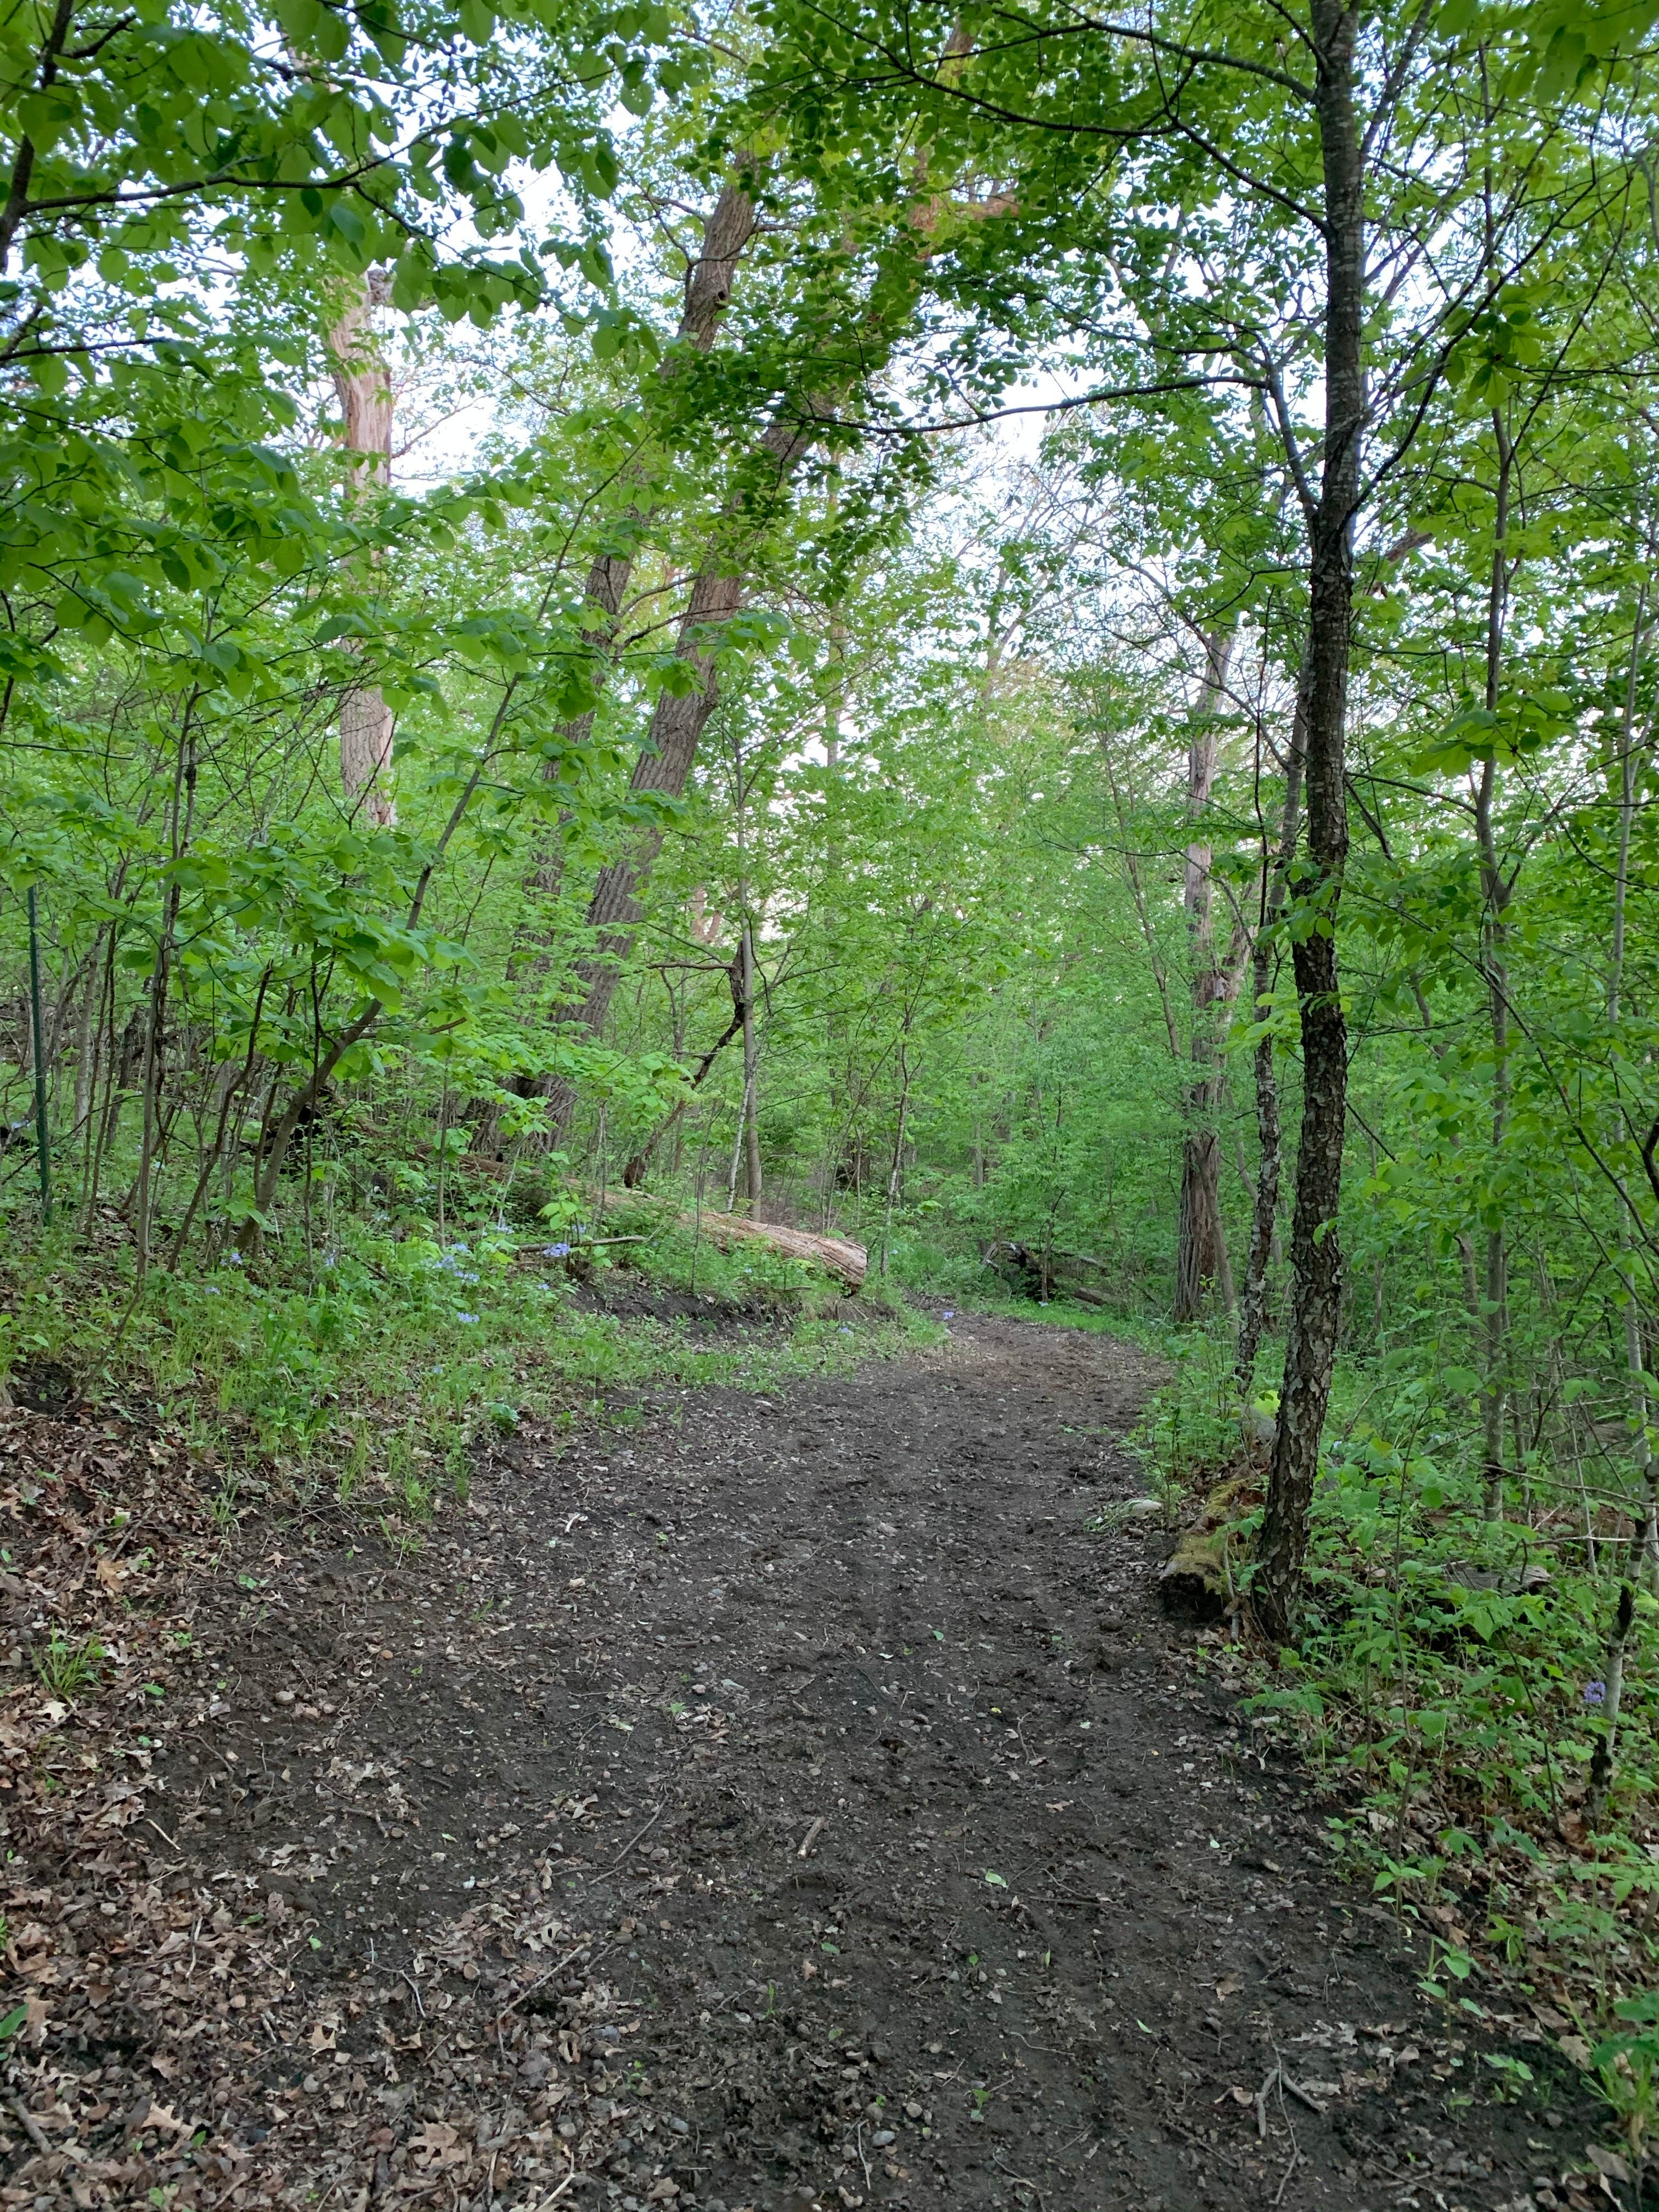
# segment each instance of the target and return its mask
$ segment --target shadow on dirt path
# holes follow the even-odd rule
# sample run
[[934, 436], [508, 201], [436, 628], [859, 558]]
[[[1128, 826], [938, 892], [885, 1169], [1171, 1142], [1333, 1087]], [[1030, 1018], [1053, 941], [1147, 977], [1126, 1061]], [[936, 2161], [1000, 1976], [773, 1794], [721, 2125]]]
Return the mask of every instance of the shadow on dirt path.
[[[785, 2212], [864, 2205], [1030, 2212], [1544, 2205], [1570, 2139], [1556, 2114], [1496, 2103], [1476, 2034], [1448, 2036], [1388, 1921], [1325, 1875], [1316, 1815], [1293, 1773], [1267, 1763], [1156, 1604], [1157, 1534], [1091, 1534], [1091, 1519], [1139, 1486], [1121, 1441], [1156, 1374], [1143, 1356], [1100, 1336], [960, 1315], [941, 1349], [775, 1395], [659, 1391], [575, 1440], [524, 1431], [481, 1466], [467, 1514], [400, 1562], [346, 1543], [280, 1565], [262, 1597], [204, 1631], [200, 1722], [164, 1761], [173, 1894], [253, 1900], [283, 1948], [284, 1988], [242, 2050], [249, 2082], [204, 2134], [212, 2191], [182, 2172], [178, 2205], [314, 2202], [324, 2181], [337, 2210], [428, 2201], [447, 2212], [554, 2205]], [[8, 2203], [143, 2202], [139, 2195], [37, 2194], [22, 2185]]]

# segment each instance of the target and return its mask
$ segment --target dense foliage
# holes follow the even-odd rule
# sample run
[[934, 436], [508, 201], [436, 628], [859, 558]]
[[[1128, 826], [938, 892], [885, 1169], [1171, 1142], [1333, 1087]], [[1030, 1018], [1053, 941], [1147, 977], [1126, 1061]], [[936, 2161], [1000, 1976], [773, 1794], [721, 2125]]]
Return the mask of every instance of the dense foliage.
[[[1270, 1692], [1372, 1792], [1389, 1889], [1441, 1914], [1453, 1959], [1567, 1943], [1570, 2009], [1610, 2005], [1647, 1963], [1654, 1760], [1659, 1514], [1652, 1350], [1659, 1308], [1654, 427], [1659, 388], [1650, 18], [1640, 4], [1152, 8], [1113, 27], [1054, 8], [774, 0], [720, 27], [646, 4], [278, 5], [267, 14], [69, 0], [14, 10], [0, 46], [0, 973], [14, 1357], [100, 1322], [173, 1388], [205, 1360], [268, 1452], [341, 1439], [330, 1465], [349, 1487], [368, 1459], [352, 1369], [431, 1324], [471, 1378], [412, 1427], [495, 1403], [453, 1292], [536, 1238], [580, 1249], [634, 1192], [676, 1200], [624, 1231], [695, 1274], [678, 1210], [735, 1207], [860, 1237], [877, 1279], [969, 1297], [1017, 1287], [1188, 1330], [1148, 1449], [1183, 1480], [1244, 1456], [1224, 1566], [1298, 1677]], [[1602, 2070], [1639, 2143], [1658, 2053], [1640, 2023]], [[1587, 1856], [1551, 1905], [1516, 1900], [1561, 1843]], [[406, 1435], [380, 1474], [421, 1494]]]

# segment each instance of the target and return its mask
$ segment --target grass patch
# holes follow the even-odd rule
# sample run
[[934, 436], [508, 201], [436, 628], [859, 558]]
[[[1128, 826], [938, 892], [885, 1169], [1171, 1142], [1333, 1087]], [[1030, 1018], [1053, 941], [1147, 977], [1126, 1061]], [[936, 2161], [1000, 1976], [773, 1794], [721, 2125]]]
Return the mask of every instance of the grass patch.
[[794, 1376], [846, 1371], [864, 1358], [890, 1356], [938, 1334], [919, 1314], [879, 1295], [850, 1300], [819, 1272], [760, 1249], [726, 1255], [668, 1225], [641, 1244], [599, 1249], [581, 1269], [593, 1290], [634, 1282], [684, 1293], [720, 1325], [713, 1341], [691, 1316], [641, 1319], [595, 1310], [571, 1273], [559, 1239], [475, 1224], [441, 1243], [425, 1223], [380, 1230], [348, 1221], [319, 1265], [290, 1270], [279, 1255], [252, 1267], [228, 1256], [204, 1277], [155, 1273], [136, 1297], [126, 1266], [48, 1241], [12, 1262], [0, 1352], [8, 1363], [48, 1358], [69, 1365], [88, 1398], [164, 1422], [219, 1479], [214, 1509], [228, 1524], [254, 1498], [308, 1500], [324, 1493], [416, 1528], [447, 1498], [465, 1496], [471, 1452], [481, 1433], [538, 1419], [571, 1427], [602, 1414], [610, 1396], [647, 1385], [772, 1390]]
[[[1384, 1905], [1426, 1938], [1424, 1988], [1455, 2012], [1510, 2021], [1578, 2066], [1613, 2111], [1638, 2163], [1650, 2152], [1659, 2085], [1659, 1601], [1639, 1594], [1627, 1653], [1610, 1790], [1598, 1804], [1592, 1767], [1606, 1743], [1610, 1637], [1640, 1532], [1628, 1496], [1595, 1489], [1578, 1474], [1534, 1459], [1510, 1485], [1502, 1521], [1489, 1520], [1459, 1385], [1379, 1359], [1340, 1361], [1312, 1516], [1307, 1592], [1293, 1650], [1271, 1654], [1209, 1631], [1205, 1656], [1240, 1693], [1255, 1730], [1293, 1747], [1324, 1788], [1334, 1856]], [[1156, 1479], [1192, 1497], [1204, 1492], [1240, 1441], [1228, 1341], [1221, 1331], [1179, 1350], [1142, 1423], [1140, 1441]], [[1234, 1533], [1248, 1562], [1259, 1514], [1245, 1516]], [[1514, 2094], [1515, 2077], [1494, 2075], [1488, 2094]]]

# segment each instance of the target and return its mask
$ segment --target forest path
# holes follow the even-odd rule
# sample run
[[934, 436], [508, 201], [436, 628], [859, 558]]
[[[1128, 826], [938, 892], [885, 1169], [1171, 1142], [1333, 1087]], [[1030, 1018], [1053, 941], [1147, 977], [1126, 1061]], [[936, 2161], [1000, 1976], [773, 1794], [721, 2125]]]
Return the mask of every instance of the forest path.
[[[353, 1693], [320, 1745], [288, 1722], [276, 1677], [315, 1664], [325, 1619], [272, 1616], [227, 1692], [270, 1790], [233, 1848], [265, 1885], [294, 1872], [322, 1948], [297, 1948], [301, 2020], [333, 2017], [339, 2051], [296, 2061], [283, 2121], [287, 2174], [348, 2157], [375, 2204], [430, 2192], [440, 2205], [825, 2212], [860, 2205], [1015, 2212], [1528, 2205], [1550, 2167], [1539, 2108], [1498, 2106], [1478, 2039], [1449, 2041], [1387, 1922], [1326, 1873], [1313, 1811], [1293, 1771], [1262, 1763], [1155, 1595], [1164, 1537], [1088, 1526], [1140, 1483], [1121, 1440], [1155, 1375], [1142, 1354], [1083, 1332], [958, 1314], [941, 1349], [771, 1394], [657, 1391], [577, 1437], [525, 1430], [481, 1466], [467, 1515], [396, 1568], [349, 1548], [305, 1584], [337, 1618]], [[333, 2119], [306, 2110], [327, 2066], [347, 2064]], [[538, 1895], [574, 1929], [567, 1955], [555, 1923], [527, 1935]], [[1277, 2063], [1301, 2089], [1253, 2100]]]

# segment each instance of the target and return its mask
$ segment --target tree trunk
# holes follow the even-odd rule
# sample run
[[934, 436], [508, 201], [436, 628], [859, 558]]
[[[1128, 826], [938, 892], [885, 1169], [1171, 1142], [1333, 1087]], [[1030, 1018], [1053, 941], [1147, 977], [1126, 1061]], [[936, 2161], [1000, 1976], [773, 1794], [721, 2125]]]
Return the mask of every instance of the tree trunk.
[[76, 1068], [72, 1128], [77, 1133], [86, 1123], [91, 1112], [94, 1083], [94, 1040], [96, 1017], [102, 1002], [103, 981], [100, 957], [104, 931], [101, 925], [94, 939], [84, 989], [81, 996], [76, 1023], [74, 1048]]
[[166, 1125], [161, 1113], [168, 981], [182, 896], [177, 866], [191, 844], [198, 777], [195, 714], [196, 699], [191, 696], [179, 741], [170, 813], [170, 848], [174, 872], [167, 893], [163, 922], [151, 971], [143, 1076], [141, 1150], [136, 1191], [135, 1241], [137, 1276], [141, 1286], [146, 1279], [150, 1255], [155, 1173], [165, 1144]]
[[762, 1194], [762, 1172], [759, 1150], [757, 1079], [755, 1022], [754, 1018], [755, 975], [752, 925], [745, 921], [742, 934], [741, 954], [743, 980], [743, 1039], [745, 1192], [752, 1212]]
[[[1627, 1178], [1621, 1172], [1617, 1179], [1619, 1273], [1624, 1293], [1624, 1335], [1636, 1468], [1643, 1494], [1643, 1536], [1640, 1563], [1641, 1580], [1650, 1589], [1659, 1577], [1659, 1479], [1650, 1438], [1651, 1409], [1634, 1264], [1635, 1229], [1639, 1226], [1630, 1199]], [[1617, 858], [1613, 894], [1613, 932], [1607, 992], [1608, 1028], [1614, 1030], [1620, 1018], [1623, 972], [1626, 942], [1632, 836], [1638, 797], [1635, 719], [1637, 690], [1646, 629], [1648, 587], [1645, 581], [1638, 594], [1620, 739]]]
[[[348, 474], [354, 498], [363, 501], [386, 489], [389, 479], [394, 402], [390, 374], [373, 320], [374, 311], [389, 299], [389, 284], [384, 270], [371, 270], [361, 292], [327, 333], [332, 378], [344, 418], [344, 447], [355, 458]], [[347, 801], [380, 827], [392, 826], [397, 817], [390, 785], [394, 717], [378, 686], [364, 684], [349, 690], [340, 706], [339, 737], [342, 782]]]
[[[678, 339], [700, 353], [711, 350], [731, 299], [738, 261], [754, 234], [757, 217], [751, 192], [752, 166], [744, 166], [724, 186], [704, 222], [701, 252], [687, 270]], [[642, 509], [634, 507], [622, 519], [611, 546], [596, 556], [588, 576], [583, 637], [592, 656], [595, 692], [602, 689], [616, 646], [618, 621], [629, 585], [637, 541], [649, 518]], [[525, 880], [526, 890], [543, 901], [557, 894], [562, 880], [565, 841], [556, 830], [538, 840]], [[580, 746], [591, 737], [598, 706], [565, 724], [562, 735], [568, 746]], [[556, 776], [559, 763], [549, 762], [548, 775]]]
[[1280, 1402], [1259, 1554], [1256, 1608], [1263, 1630], [1278, 1642], [1288, 1640], [1306, 1552], [1310, 1515], [1340, 1325], [1342, 1275], [1337, 1222], [1346, 1125], [1346, 1036], [1340, 999], [1335, 931], [1347, 849], [1345, 768], [1346, 705], [1351, 648], [1353, 526], [1360, 499], [1360, 468], [1366, 409], [1363, 329], [1365, 289], [1362, 150], [1353, 97], [1358, 9], [1346, 0], [1313, 0], [1312, 16], [1324, 188], [1326, 425], [1320, 493], [1310, 518], [1309, 637], [1298, 699], [1305, 733], [1309, 880], [1298, 888], [1304, 926], [1296, 930], [1292, 954], [1301, 1025], [1304, 1091], [1291, 1243], [1291, 1300]]
[[[701, 1087], [719, 1054], [744, 1030], [747, 1000], [744, 994], [753, 980], [745, 969], [741, 946], [726, 970], [733, 1011], [727, 1025], [714, 1044], [705, 1052], [690, 1078], [690, 1089], [693, 1093]], [[678, 1136], [690, 1100], [684, 1097], [625, 1164], [623, 1178], [624, 1187], [632, 1190], [641, 1185], [654, 1149], [671, 1131]], [[683, 1040], [677, 1030], [674, 1048], [676, 1059], [681, 1056]], [[693, 933], [702, 941], [709, 942], [694, 921]]]
[[[1254, 1392], [1255, 1364], [1266, 1320], [1268, 1273], [1273, 1257], [1282, 1161], [1282, 1133], [1273, 1037], [1266, 1035], [1257, 1042], [1253, 1058], [1258, 1146], [1258, 1164], [1250, 1243], [1236, 1359], [1236, 1383], [1241, 1401], [1248, 1404]], [[1256, 1024], [1268, 1018], [1274, 952], [1269, 935], [1283, 913], [1300, 818], [1305, 746], [1302, 706], [1304, 678], [1300, 672], [1285, 771], [1285, 789], [1277, 849], [1267, 877], [1261, 915], [1254, 946], [1252, 969], [1252, 1015]]]
[[1186, 849], [1184, 900], [1190, 942], [1192, 1020], [1189, 1051], [1192, 1072], [1186, 1096], [1182, 1185], [1179, 1206], [1174, 1319], [1178, 1325], [1198, 1318], [1216, 1286], [1231, 1287], [1219, 1193], [1220, 1146], [1215, 1123], [1221, 1088], [1222, 1060], [1218, 1017], [1227, 1000], [1224, 974], [1216, 960], [1212, 848], [1203, 827], [1212, 794], [1218, 759], [1219, 715], [1233, 640], [1231, 631], [1215, 630], [1206, 638], [1206, 669], [1189, 750], [1188, 814], [1199, 831]]
[[[1493, 815], [1498, 770], [1495, 753], [1484, 762], [1476, 799], [1476, 827], [1482, 889], [1481, 963], [1487, 992], [1492, 1052], [1492, 1164], [1495, 1176], [1507, 1133], [1509, 1107], [1509, 987], [1505, 913], [1511, 892], [1498, 854]], [[1507, 1292], [1509, 1257], [1504, 1222], [1499, 1213], [1486, 1231], [1483, 1318], [1482, 1457], [1487, 1521], [1502, 1522], [1504, 1504], [1504, 1421], [1509, 1383]], [[1507, 531], [1513, 452], [1501, 414], [1493, 413], [1498, 463], [1493, 554], [1490, 578], [1486, 661], [1486, 704], [1489, 713], [1498, 708], [1509, 580]]]
[[[693, 685], [686, 691], [663, 690], [653, 710], [647, 742], [630, 775], [629, 793], [678, 799], [684, 790], [702, 735], [718, 702], [714, 636], [742, 605], [743, 580], [721, 560], [710, 562], [696, 576], [680, 628], [676, 653], [692, 670]], [[641, 910], [638, 898], [664, 842], [664, 830], [655, 825], [637, 831], [623, 853], [600, 872], [587, 908], [586, 924], [595, 940], [592, 951], [575, 969], [584, 997], [568, 1020], [596, 1035], [602, 1029]], [[762, 441], [781, 490], [817, 434], [815, 416], [773, 425]], [[570, 1087], [554, 1077], [544, 1085], [550, 1104], [549, 1133], [555, 1140], [568, 1124], [575, 1100]]]
[[[687, 270], [678, 339], [701, 354], [712, 349], [732, 296], [738, 264], [755, 231], [756, 212], [750, 189], [755, 165], [744, 159], [725, 185], [704, 222], [700, 253]], [[587, 580], [582, 638], [589, 653], [595, 704], [562, 726], [563, 748], [575, 750], [590, 740], [597, 715], [597, 695], [603, 690], [617, 647], [620, 618], [629, 589], [638, 543], [651, 518], [636, 504], [621, 516], [608, 546], [595, 556]], [[524, 967], [532, 973], [546, 971], [555, 934], [550, 905], [562, 889], [569, 815], [564, 811], [534, 839], [525, 876]], [[553, 1133], [564, 1127], [574, 1096], [556, 1079], [519, 1079], [514, 1084], [527, 1097], [538, 1092], [551, 1100]], [[482, 1117], [473, 1139], [473, 1150], [490, 1155], [498, 1146], [499, 1113], [492, 1109]], [[556, 756], [544, 770], [549, 780], [556, 780], [562, 761]], [[508, 968], [519, 969], [517, 956]]]

